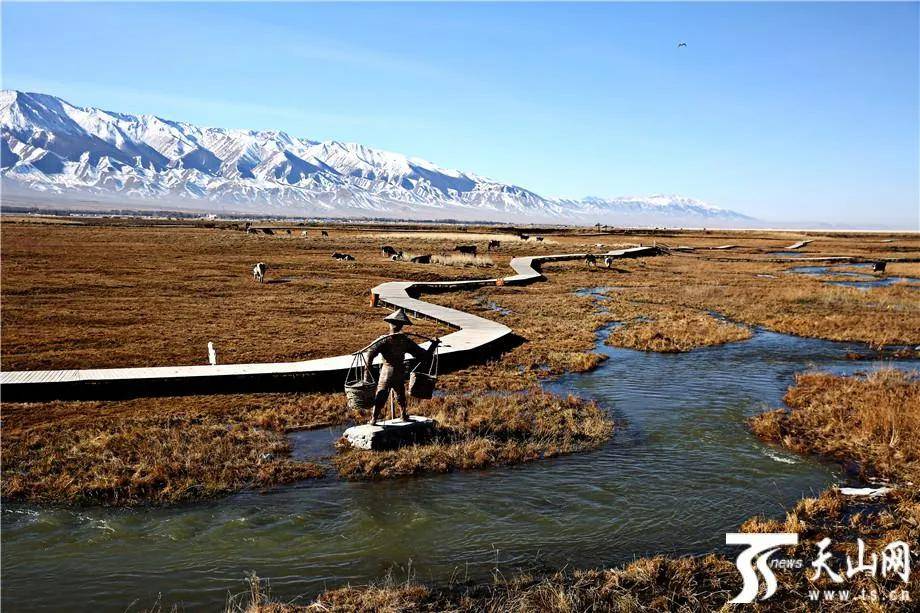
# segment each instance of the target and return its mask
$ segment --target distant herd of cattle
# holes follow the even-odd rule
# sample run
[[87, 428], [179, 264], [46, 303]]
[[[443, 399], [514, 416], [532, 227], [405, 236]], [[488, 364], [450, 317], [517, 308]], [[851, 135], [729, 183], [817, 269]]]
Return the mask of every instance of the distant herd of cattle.
[[[412, 263], [425, 264], [431, 263], [432, 255], [428, 254], [411, 256], [406, 260], [405, 253], [389, 245], [383, 245], [381, 249], [382, 255], [394, 261], [408, 261]], [[255, 280], [260, 283], [264, 282], [266, 272], [268, 268], [264, 262], [259, 262], [253, 268], [252, 273]], [[458, 245], [453, 250], [462, 255], [476, 256], [478, 250], [476, 245]], [[268, 228], [255, 228], [248, 224], [244, 227], [246, 232], [252, 234], [263, 233], [267, 235], [275, 235], [275, 230]], [[332, 258], [339, 261], [355, 261], [355, 256], [346, 253], [334, 252]], [[489, 240], [487, 246], [489, 252], [500, 249], [502, 243], [497, 240]], [[543, 237], [518, 233], [517, 235], [520, 240], [526, 241], [532, 238], [539, 242], [543, 242]], [[589, 255], [585, 261], [591, 265], [595, 265], [594, 256]], [[329, 233], [325, 230], [320, 230], [320, 236], [329, 238]], [[307, 236], [307, 230], [301, 230], [301, 236]], [[289, 229], [283, 229], [288, 235], [293, 232]]]

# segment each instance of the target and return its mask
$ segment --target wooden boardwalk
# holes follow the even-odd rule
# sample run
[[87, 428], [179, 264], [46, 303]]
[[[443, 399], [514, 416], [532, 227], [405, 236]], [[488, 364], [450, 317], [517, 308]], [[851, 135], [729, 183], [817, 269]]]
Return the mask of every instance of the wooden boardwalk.
[[[351, 354], [296, 362], [67, 370], [2, 372], [0, 376], [0, 393], [6, 401], [24, 401], [60, 398], [107, 398], [241, 392], [246, 391], [300, 391], [322, 389], [339, 389], [352, 360]], [[411, 314], [435, 320], [457, 330], [442, 338], [441, 359], [480, 357], [510, 338], [513, 332], [508, 326], [465, 312], [420, 300], [412, 296], [427, 292], [455, 291], [499, 284], [522, 285], [544, 279], [538, 268], [544, 262], [584, 259], [586, 253], [516, 257], [509, 263], [515, 274], [502, 278], [433, 282], [389, 282], [373, 287], [372, 292], [378, 305], [404, 309]], [[629, 258], [655, 255], [660, 251], [654, 247], [639, 247], [603, 253], [599, 257]]]

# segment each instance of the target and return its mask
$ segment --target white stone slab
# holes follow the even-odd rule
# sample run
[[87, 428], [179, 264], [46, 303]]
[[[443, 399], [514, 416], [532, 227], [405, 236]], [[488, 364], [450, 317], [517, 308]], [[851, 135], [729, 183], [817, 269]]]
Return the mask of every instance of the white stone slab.
[[407, 421], [399, 419], [380, 421], [375, 425], [364, 424], [348, 428], [343, 434], [344, 438], [355, 448], [369, 450], [379, 450], [392, 449], [411, 444], [427, 442], [435, 434], [436, 421], [425, 416], [410, 415]]
[[849, 496], [860, 496], [875, 497], [884, 495], [892, 491], [892, 488], [886, 487], [880, 487], [876, 488], [868, 487], [858, 488], [846, 487], [842, 487], [838, 489], [842, 495]]

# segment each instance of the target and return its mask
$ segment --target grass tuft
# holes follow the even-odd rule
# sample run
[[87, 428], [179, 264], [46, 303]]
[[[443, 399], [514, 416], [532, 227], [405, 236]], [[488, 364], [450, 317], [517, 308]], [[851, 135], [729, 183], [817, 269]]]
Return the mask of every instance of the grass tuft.
[[564, 398], [535, 390], [525, 394], [464, 396], [452, 395], [434, 399], [425, 404], [423, 413], [438, 420], [439, 428], [436, 441], [428, 444], [409, 446], [389, 451], [370, 451], [354, 449], [344, 444], [333, 461], [341, 476], [350, 479], [382, 479], [426, 473], [440, 473], [522, 463], [598, 447], [612, 435], [614, 425], [597, 405], [572, 396]]
[[864, 376], [841, 376], [825, 373], [807, 373], [797, 375], [795, 385], [786, 393], [785, 400], [791, 410], [779, 410], [756, 416], [749, 421], [754, 433], [766, 440], [779, 443], [800, 453], [814, 453], [840, 460], [855, 461], [864, 475], [920, 482], [920, 373], [910, 373], [886, 368]]

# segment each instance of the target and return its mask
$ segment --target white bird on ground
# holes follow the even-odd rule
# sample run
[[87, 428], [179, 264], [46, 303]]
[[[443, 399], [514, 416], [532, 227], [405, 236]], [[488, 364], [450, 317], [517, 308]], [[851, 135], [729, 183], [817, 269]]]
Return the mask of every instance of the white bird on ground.
[[209, 341], [207, 345], [208, 349], [208, 356], [210, 365], [217, 365], [217, 355], [216, 350], [212, 342]]

